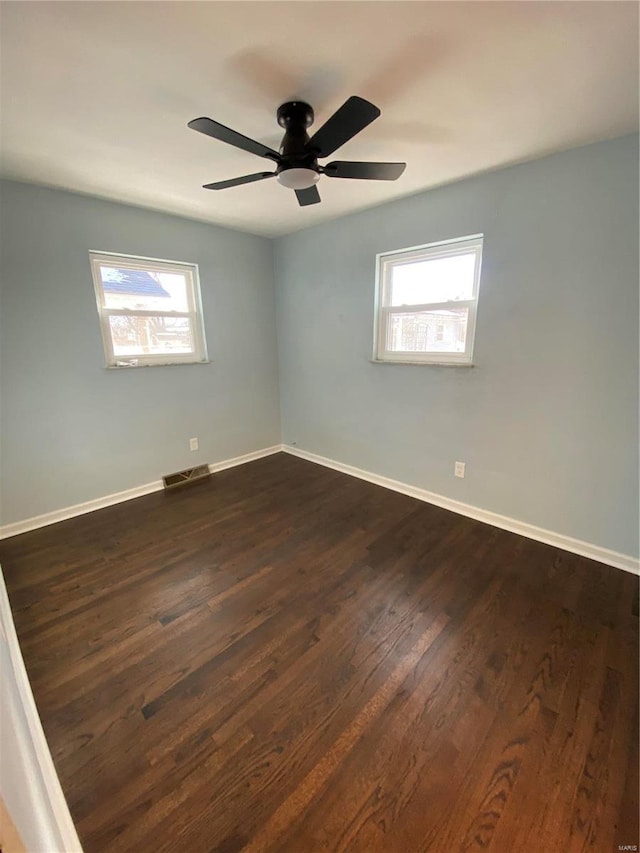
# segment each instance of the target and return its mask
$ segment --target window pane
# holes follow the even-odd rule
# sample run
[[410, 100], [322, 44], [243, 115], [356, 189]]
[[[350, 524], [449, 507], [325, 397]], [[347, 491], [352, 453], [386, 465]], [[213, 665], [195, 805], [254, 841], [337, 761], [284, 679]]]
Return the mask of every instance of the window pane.
[[461, 353], [465, 351], [465, 347], [468, 316], [468, 307], [458, 309], [426, 311], [412, 313], [390, 314], [387, 332], [387, 350], [398, 352], [449, 353]]
[[476, 253], [468, 253], [450, 257], [422, 260], [410, 263], [395, 263], [392, 268], [391, 287], [391, 306], [412, 305], [473, 298], [473, 289]]
[[188, 353], [196, 352], [189, 318], [124, 316], [112, 315], [109, 320], [114, 353], [117, 356], [154, 355]]
[[121, 266], [113, 267], [100, 264], [101, 282], [107, 308], [171, 311], [185, 312], [189, 310], [188, 299], [188, 283], [185, 274], [158, 272], [152, 270], [134, 269]]

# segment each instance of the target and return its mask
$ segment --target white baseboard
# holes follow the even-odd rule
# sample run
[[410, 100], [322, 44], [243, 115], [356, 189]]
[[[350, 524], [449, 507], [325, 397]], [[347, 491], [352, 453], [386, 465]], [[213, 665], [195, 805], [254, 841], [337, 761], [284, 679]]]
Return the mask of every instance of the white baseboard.
[[[143, 496], [163, 489], [162, 479], [146, 484], [51, 512], [36, 516], [0, 527], [0, 540], [36, 529], [122, 502]], [[251, 461], [274, 454], [282, 451], [282, 445], [275, 445], [208, 465], [211, 473], [244, 464]]]
[[273, 446], [255, 451], [230, 459], [215, 463], [209, 464], [209, 471], [213, 473], [237, 466], [277, 453], [282, 452], [283, 447], [280, 443]]
[[282, 450], [287, 453], [406, 495], [497, 527], [635, 574], [640, 574], [640, 561], [635, 557], [617, 552], [518, 520], [489, 511], [398, 481], [288, 445], [283, 445]]
[[[398, 481], [288, 445], [275, 445], [233, 458], [210, 464], [209, 469], [214, 473], [283, 451], [307, 460], [457, 513], [600, 562], [640, 575], [640, 562], [637, 558], [608, 549], [471, 505]], [[12, 536], [161, 490], [163, 486], [162, 481], [158, 480], [147, 484], [0, 527], [0, 540]]]
[[46, 526], [122, 502], [146, 495], [162, 489], [164, 484], [160, 480], [71, 506], [58, 510], [32, 517], [0, 527], [0, 539], [6, 538]]

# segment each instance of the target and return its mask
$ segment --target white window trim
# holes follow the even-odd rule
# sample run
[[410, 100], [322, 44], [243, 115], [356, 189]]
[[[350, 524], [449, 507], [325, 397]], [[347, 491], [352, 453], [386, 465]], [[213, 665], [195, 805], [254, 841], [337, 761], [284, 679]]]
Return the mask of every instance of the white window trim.
[[[126, 254], [91, 250], [89, 255], [107, 368], [112, 369], [208, 363], [198, 268], [197, 264], [188, 262], [158, 259]], [[151, 310], [111, 309], [106, 307], [99, 266], [106, 264], [114, 266], [119, 261], [125, 261], [127, 268], [163, 273], [177, 273], [187, 276], [189, 283], [187, 290], [188, 308], [187, 312]], [[115, 356], [109, 321], [111, 315], [129, 316], [190, 317], [196, 351], [190, 353], [133, 355], [129, 356]]]
[[[374, 314], [374, 337], [373, 362], [419, 364], [471, 366], [472, 362], [482, 258], [483, 234], [478, 234], [465, 237], [376, 254], [376, 272]], [[394, 266], [404, 263], [412, 263], [419, 260], [450, 257], [471, 251], [475, 253], [475, 263], [472, 295], [470, 299], [406, 306], [389, 306], [389, 296], [391, 279], [390, 272]], [[468, 314], [465, 351], [458, 353], [436, 352], [423, 353], [413, 351], [402, 352], [386, 350], [388, 319], [390, 315], [410, 313], [416, 311], [468, 307]]]

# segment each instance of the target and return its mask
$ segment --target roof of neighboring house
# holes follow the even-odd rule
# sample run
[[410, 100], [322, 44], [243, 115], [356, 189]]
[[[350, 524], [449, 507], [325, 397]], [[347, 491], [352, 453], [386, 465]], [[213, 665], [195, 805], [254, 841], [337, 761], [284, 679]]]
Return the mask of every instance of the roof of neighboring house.
[[141, 295], [153, 297], [168, 297], [171, 295], [147, 272], [142, 270], [124, 269], [105, 267], [101, 267], [101, 275], [104, 292], [111, 293]]

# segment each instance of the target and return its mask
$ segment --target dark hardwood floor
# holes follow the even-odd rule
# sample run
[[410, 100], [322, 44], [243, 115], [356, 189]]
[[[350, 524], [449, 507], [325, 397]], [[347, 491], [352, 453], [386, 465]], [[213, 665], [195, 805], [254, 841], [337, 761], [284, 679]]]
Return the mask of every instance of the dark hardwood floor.
[[493, 853], [616, 850], [638, 842], [638, 577], [511, 534], [280, 453], [183, 489], [145, 497], [0, 542], [0, 552], [23, 654], [58, 772], [86, 853], [197, 853], [353, 851], [392, 853], [489, 850]]

